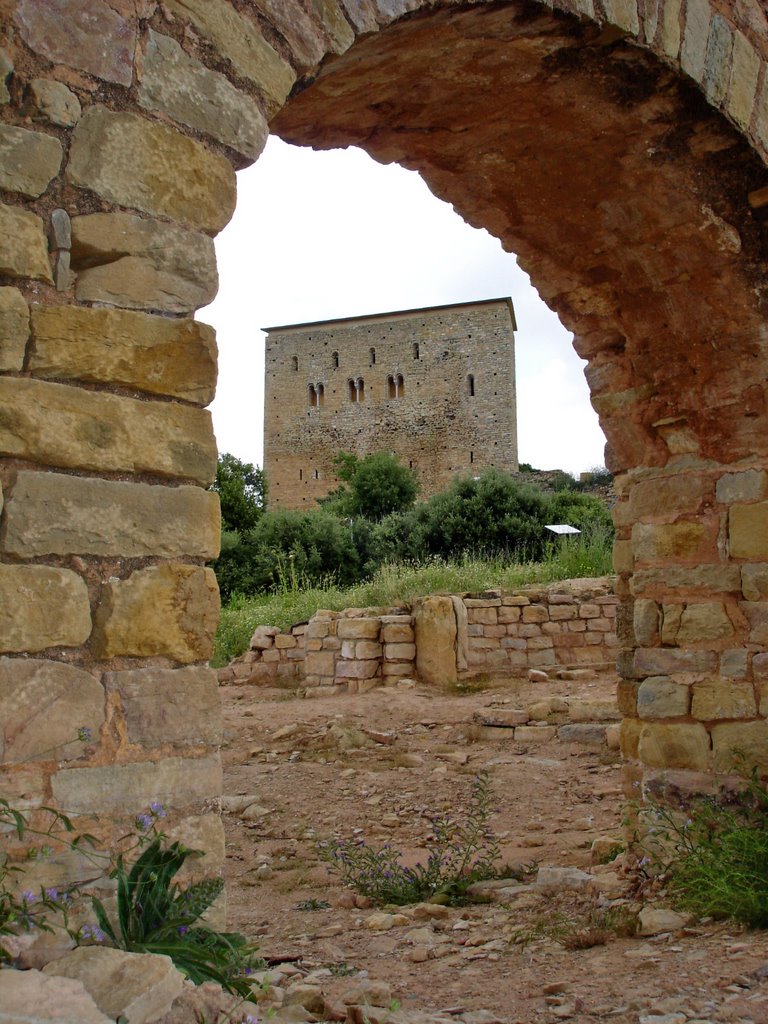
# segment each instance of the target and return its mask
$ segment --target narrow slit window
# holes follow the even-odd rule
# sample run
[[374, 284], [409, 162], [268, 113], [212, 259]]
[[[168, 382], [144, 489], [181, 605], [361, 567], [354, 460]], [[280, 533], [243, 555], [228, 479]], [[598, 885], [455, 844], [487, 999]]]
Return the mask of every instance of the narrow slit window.
[[413, 344], [413, 359], [418, 360], [420, 359], [420, 347], [418, 341]]
[[348, 394], [350, 402], [357, 402], [357, 394], [355, 381], [351, 379], [348, 382]]
[[308, 387], [308, 393], [309, 405], [312, 407], [316, 407], [318, 404], [318, 397], [316, 389], [314, 385], [310, 384]]
[[339, 368], [339, 354], [336, 350], [332, 354], [332, 364], [334, 369]]
[[299, 366], [298, 362], [298, 358], [296, 355], [292, 356], [291, 363], [293, 371], [298, 371]]
[[316, 469], [314, 471], [314, 478], [315, 480], [319, 480], [319, 471], [320, 470]]
[[303, 479], [303, 470], [301, 469], [299, 469], [299, 480], [302, 481]]
[[324, 404], [324, 386], [322, 383], [318, 383], [316, 387], [316, 394], [317, 398], [316, 405], [321, 408]]
[[475, 397], [475, 378], [473, 374], [469, 374], [467, 377], [467, 390], [469, 397]]
[[398, 398], [402, 398], [404, 394], [404, 379], [402, 374], [398, 374], [395, 381], [396, 397]]
[[470, 451], [470, 464], [474, 463], [474, 452], [472, 451]]
[[356, 382], [357, 398], [356, 400], [361, 403], [364, 401], [364, 380], [360, 377]]
[[376, 351], [374, 347], [371, 347], [369, 351], [370, 359], [370, 364], [371, 366], [375, 365], [376, 361]]
[[388, 398], [391, 400], [395, 399], [396, 395], [395, 388], [395, 382], [393, 376], [389, 375], [387, 378], [388, 394]]

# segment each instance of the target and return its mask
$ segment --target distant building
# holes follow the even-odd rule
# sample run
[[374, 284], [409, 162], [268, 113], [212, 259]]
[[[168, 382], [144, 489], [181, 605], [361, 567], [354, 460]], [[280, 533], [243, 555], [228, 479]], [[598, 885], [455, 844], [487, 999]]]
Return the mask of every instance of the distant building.
[[337, 485], [332, 459], [342, 450], [361, 457], [380, 451], [392, 452], [418, 472], [422, 498], [445, 488], [456, 474], [478, 474], [491, 466], [513, 472], [518, 470], [514, 345], [515, 317], [511, 298], [495, 299], [266, 328], [264, 464], [272, 507], [307, 508]]

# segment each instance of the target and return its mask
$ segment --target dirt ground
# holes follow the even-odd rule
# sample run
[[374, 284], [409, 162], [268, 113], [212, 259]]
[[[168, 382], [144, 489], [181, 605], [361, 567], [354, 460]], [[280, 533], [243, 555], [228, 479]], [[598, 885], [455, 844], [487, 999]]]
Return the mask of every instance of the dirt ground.
[[[413, 1012], [412, 1020], [459, 1020], [471, 1024], [549, 1024], [558, 1020], [669, 1024], [722, 1021], [768, 1023], [768, 936], [721, 923], [696, 922], [657, 934], [629, 937], [595, 930], [608, 910], [613, 920], [625, 920], [640, 909], [634, 877], [623, 873], [622, 858], [610, 865], [593, 865], [592, 841], [620, 836], [624, 797], [619, 755], [603, 746], [592, 749], [558, 740], [514, 742], [511, 730], [481, 725], [547, 698], [588, 701], [612, 698], [616, 677], [605, 673], [575, 680], [502, 680], [484, 689], [455, 694], [419, 686], [378, 689], [363, 695], [306, 699], [289, 690], [230, 686], [222, 688], [225, 717], [225, 815], [230, 926], [255, 938], [268, 961], [321, 986], [327, 1008], [342, 1007], [343, 992], [359, 979], [379, 979], [391, 985], [392, 1008]], [[381, 908], [363, 905], [317, 855], [318, 840], [362, 836], [373, 845], [390, 841], [412, 860], [422, 858], [434, 815], [465, 808], [473, 779], [482, 768], [489, 772], [496, 810], [491, 821], [505, 862], [539, 866], [573, 867], [595, 875], [589, 889], [542, 892], [533, 873], [526, 885], [495, 894], [498, 901], [462, 907], [386, 908], [401, 917], [381, 916]]]

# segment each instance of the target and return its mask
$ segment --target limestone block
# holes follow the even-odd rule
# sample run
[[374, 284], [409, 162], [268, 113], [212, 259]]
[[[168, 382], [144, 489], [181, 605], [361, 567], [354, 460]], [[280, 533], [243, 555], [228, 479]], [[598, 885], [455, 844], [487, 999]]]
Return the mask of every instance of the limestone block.
[[350, 21], [358, 33], [371, 32], [376, 31], [378, 27], [374, 6], [374, 0], [341, 0], [342, 5]]
[[337, 634], [340, 639], [377, 639], [379, 635], [380, 623], [378, 619], [370, 618], [351, 618], [339, 620], [337, 628]]
[[515, 726], [514, 733], [515, 742], [526, 743], [545, 743], [552, 740], [557, 736], [558, 730], [556, 726], [526, 726]]
[[0, 453], [42, 464], [82, 470], [146, 473], [193, 480], [207, 487], [215, 477], [216, 457], [215, 443], [209, 412], [176, 403], [150, 402], [53, 383], [20, 378], [0, 378]]
[[559, 741], [567, 743], [574, 743], [590, 747], [594, 749], [600, 749], [606, 745], [606, 726], [594, 723], [567, 724], [559, 728], [557, 734]]
[[137, 483], [84, 478], [51, 473], [20, 471], [6, 505], [6, 528], [2, 547], [4, 551], [21, 556], [84, 554], [100, 555], [180, 557], [185, 555], [209, 560], [217, 557], [220, 540], [220, 513], [218, 495], [200, 488], [188, 486], [174, 488]]
[[677, 58], [680, 49], [681, 39], [680, 16], [682, 0], [665, 0], [661, 14], [661, 22], [659, 42], [663, 52], [669, 57], [673, 59]]
[[718, 502], [725, 504], [734, 504], [758, 501], [768, 498], [768, 473], [763, 470], [749, 470], [736, 473], [725, 474], [718, 480], [716, 488], [716, 498]]
[[641, 726], [638, 748], [638, 755], [641, 761], [653, 767], [679, 768], [705, 771], [709, 764], [709, 736], [704, 726], [698, 723], [672, 723], [646, 722]]
[[662, 607], [662, 615], [661, 640], [662, 644], [676, 645], [685, 606], [681, 604], [669, 604], [665, 603]]
[[326, 48], [323, 34], [316, 22], [308, 17], [302, 5], [296, 0], [254, 0], [255, 4], [284, 38], [290, 50], [293, 62], [303, 68], [310, 68], [318, 64], [325, 54]]
[[15, 207], [0, 203], [0, 273], [16, 278], [28, 277], [45, 281], [52, 284], [53, 280], [48, 257], [48, 249], [42, 219], [35, 214]]
[[160, 310], [173, 313], [188, 313], [211, 302], [219, 289], [213, 241], [206, 235], [126, 213], [99, 213], [75, 217], [72, 222], [73, 243], [72, 265], [77, 274], [76, 293], [78, 300], [103, 303], [135, 309]]
[[81, 981], [67, 978], [50, 977], [37, 970], [2, 970], [0, 974], [0, 1020], [9, 1024], [92, 1024], [114, 1024], [114, 1018], [107, 1016], [101, 1011], [85, 988]]
[[638, 676], [657, 675], [668, 675], [682, 672], [693, 673], [704, 673], [713, 671], [716, 666], [717, 656], [713, 651], [699, 650], [695, 651], [661, 648], [638, 648], [634, 654], [634, 671]]
[[733, 505], [729, 511], [729, 550], [732, 558], [768, 559], [768, 502], [760, 502], [755, 504]]
[[283, 105], [296, 79], [296, 75], [292, 68], [269, 44], [263, 37], [257, 25], [251, 20], [237, 13], [227, 0], [168, 0], [166, 6], [174, 13], [191, 22], [199, 32], [211, 42], [223, 58], [231, 63], [236, 72], [256, 85], [266, 98], [271, 114]]
[[616, 702], [618, 709], [623, 716], [636, 716], [639, 686], [638, 682], [634, 680], [618, 680], [616, 691]]
[[207, 814], [190, 816], [183, 819], [167, 831], [169, 839], [181, 842], [202, 856], [189, 859], [177, 876], [180, 880], [190, 878], [208, 877], [221, 871], [225, 858], [225, 835], [221, 817], [217, 812]]
[[684, 568], [670, 566], [662, 569], [642, 570], [634, 572], [631, 583], [632, 594], [638, 596], [649, 591], [660, 590], [677, 590], [704, 589], [711, 592], [739, 592], [741, 588], [739, 565], [703, 565], [698, 567]]
[[623, 718], [620, 728], [619, 741], [619, 746], [622, 757], [626, 760], [634, 760], [638, 758], [639, 739], [643, 724], [639, 719], [632, 717]]
[[308, 675], [312, 675], [333, 677], [335, 672], [336, 657], [332, 651], [308, 651], [306, 656], [305, 665], [305, 669]]
[[750, 682], [724, 681], [715, 677], [694, 683], [692, 690], [692, 700], [691, 715], [701, 721], [709, 721], [717, 719], [731, 719], [756, 717], [757, 713], [754, 689]]
[[743, 678], [747, 675], [748, 661], [748, 653], [746, 649], [740, 648], [723, 651], [720, 657], [720, 675], [730, 678]]
[[127, 579], [107, 584], [94, 623], [93, 648], [97, 657], [105, 659], [121, 656], [149, 657], [163, 655], [182, 663], [209, 660], [213, 652], [213, 639], [219, 617], [219, 595], [215, 575], [211, 569], [177, 563], [167, 563], [136, 571]]
[[697, 82], [703, 81], [711, 12], [709, 0], [688, 0], [686, 7], [685, 27], [680, 57], [682, 69]]
[[[576, 605], [555, 605], [549, 607], [549, 618], [554, 622], [559, 622], [573, 620], [578, 617], [578, 609]], [[509, 619], [503, 619], [501, 612], [512, 613], [516, 611], [520, 614], [520, 609], [506, 609], [500, 609], [499, 621], [517, 621], [513, 618]]]
[[382, 625], [381, 634], [382, 641], [388, 644], [413, 643], [414, 637], [413, 626], [409, 623], [386, 623]]
[[130, 743], [150, 749], [163, 747], [167, 744], [216, 746], [221, 742], [222, 730], [220, 699], [214, 670], [200, 667], [188, 667], [179, 669], [139, 669], [105, 674], [104, 681], [107, 693], [117, 695], [125, 722], [127, 737]]
[[359, 640], [354, 645], [354, 658], [360, 660], [381, 659], [383, 649], [381, 644], [375, 641], [365, 640]]
[[756, 680], [763, 681], [768, 680], [768, 653], [762, 653], [760, 654], [755, 654], [752, 660], [753, 675]]
[[705, 560], [713, 544], [710, 531], [702, 523], [691, 522], [669, 524], [652, 524], [636, 523], [632, 529], [632, 544], [635, 561], [657, 561], [670, 559], [691, 560], [698, 559]]
[[342, 12], [337, 0], [313, 0], [312, 6], [319, 17], [331, 43], [332, 51], [339, 54], [345, 52], [355, 39], [354, 32]]
[[385, 659], [388, 661], [413, 661], [416, 656], [416, 645], [413, 643], [391, 643], [385, 645], [384, 652]]
[[281, 634], [277, 634], [274, 639], [274, 644], [276, 648], [283, 650], [287, 650], [297, 647], [297, 639], [291, 635]]
[[764, 645], [768, 644], [768, 602], [740, 602], [739, 607], [746, 617], [749, 623], [749, 639], [752, 643]]
[[0, 49], [0, 105], [6, 105], [10, 100], [10, 94], [7, 87], [7, 82], [14, 69], [13, 61], [4, 50]]
[[335, 676], [338, 679], [368, 679], [377, 675], [380, 666], [378, 660], [353, 660], [339, 660], [336, 665]]
[[768, 564], [762, 563], [755, 565], [745, 565], [741, 566], [742, 580], [742, 594], [749, 601], [758, 601], [768, 597]]
[[181, 124], [207, 134], [251, 160], [255, 160], [263, 150], [268, 133], [266, 121], [257, 104], [247, 95], [236, 89], [224, 75], [210, 70], [184, 52], [175, 40], [150, 30], [138, 97], [139, 103], [145, 109], [159, 111]]
[[604, 0], [606, 15], [608, 21], [634, 36], [639, 35], [639, 22], [637, 4], [637, 0]]
[[46, 121], [60, 127], [73, 127], [79, 119], [82, 113], [81, 103], [75, 93], [62, 83], [51, 79], [37, 78], [30, 83], [29, 95], [33, 119]]
[[173, 319], [120, 309], [33, 305], [31, 312], [35, 343], [28, 368], [34, 376], [112, 384], [183, 399], [205, 407], [213, 399], [216, 381], [217, 351], [214, 328], [190, 319]]
[[95, 739], [105, 719], [105, 694], [101, 683], [89, 673], [67, 664], [39, 659], [0, 658], [0, 763], [25, 761], [47, 753], [58, 761], [70, 760], [82, 755], [85, 746], [78, 736], [78, 730], [87, 728]]
[[616, 701], [612, 699], [582, 699], [572, 698], [567, 701], [568, 711], [568, 716], [571, 722], [581, 723], [590, 722], [604, 722], [618, 720], [621, 716]]
[[687, 604], [682, 614], [676, 640], [679, 645], [717, 640], [733, 635], [734, 629], [726, 610], [721, 602], [704, 602], [695, 604]]
[[0, 287], [0, 371], [20, 371], [23, 367], [26, 347], [30, 332], [29, 323], [29, 309], [23, 295], [16, 287]]
[[728, 94], [725, 107], [727, 113], [743, 128], [749, 125], [754, 104], [761, 63], [760, 56], [743, 33], [736, 31], [734, 35], [732, 60]]
[[714, 771], [725, 772], [756, 766], [762, 769], [768, 768], [768, 722], [763, 719], [758, 721], [746, 722], [717, 723], [711, 729], [714, 755]]
[[103, 0], [19, 0], [15, 16], [21, 36], [30, 48], [54, 62], [77, 68], [103, 80], [125, 86], [131, 86], [133, 59], [136, 42], [136, 32], [129, 22]]
[[660, 622], [660, 609], [655, 601], [647, 599], [638, 599], [634, 602], [633, 617], [633, 627], [635, 639], [638, 645], [645, 647], [653, 646], [658, 641]]
[[82, 578], [70, 570], [37, 565], [17, 565], [1, 564], [0, 569], [0, 652], [38, 652], [54, 646], [74, 647], [85, 643], [91, 631], [91, 618], [87, 587]]
[[715, 14], [711, 20], [710, 29], [706, 48], [703, 84], [705, 93], [710, 102], [717, 106], [721, 104], [727, 92], [730, 74], [733, 45], [733, 33], [727, 21], [720, 14]]
[[0, 125], [0, 188], [34, 198], [42, 194], [59, 171], [63, 154], [61, 143], [53, 136], [8, 125]]
[[112, 1019], [122, 1016], [130, 1024], [144, 1024], [165, 1015], [183, 988], [184, 976], [174, 965], [169, 956], [145, 953], [133, 953], [107, 947], [83, 946], [75, 949], [62, 958], [52, 962], [43, 969], [46, 975], [75, 979], [82, 983], [100, 1009]]
[[80, 120], [74, 132], [65, 176], [74, 184], [91, 190], [109, 201], [162, 217], [214, 234], [223, 228], [234, 212], [236, 187], [234, 171], [225, 157], [210, 151], [202, 144], [167, 125], [148, 120], [136, 114], [109, 111], [105, 106], [96, 105], [89, 108]]
[[649, 515], [657, 515], [662, 511], [666, 513], [672, 511], [678, 513], [698, 511], [705, 499], [711, 498], [712, 482], [705, 477], [691, 474], [677, 474], [673, 476], [660, 477], [635, 483], [630, 492], [629, 510], [632, 520], [639, 519]]
[[181, 808], [218, 798], [222, 791], [222, 773], [220, 759], [217, 754], [202, 758], [173, 757], [152, 761], [117, 764], [88, 768], [66, 768], [57, 772], [51, 779], [52, 792], [56, 805], [69, 813], [82, 814], [104, 813], [132, 817], [146, 809], [152, 802], [157, 801], [167, 808]]
[[522, 609], [522, 623], [541, 623], [549, 620], [549, 612], [547, 608], [541, 605], [531, 605]]
[[689, 687], [676, 683], [667, 676], [650, 677], [642, 682], [637, 692], [637, 713], [641, 719], [650, 720], [686, 716], [689, 712], [691, 696]]

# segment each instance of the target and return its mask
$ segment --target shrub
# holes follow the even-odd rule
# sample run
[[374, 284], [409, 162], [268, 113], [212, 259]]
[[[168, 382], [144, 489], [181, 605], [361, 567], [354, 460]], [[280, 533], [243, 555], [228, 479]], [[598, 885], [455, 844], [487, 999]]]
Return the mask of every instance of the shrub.
[[228, 453], [223, 453], [218, 457], [216, 479], [211, 489], [218, 493], [220, 498], [223, 530], [246, 532], [254, 527], [265, 508], [267, 489], [266, 481], [263, 471], [249, 463], [245, 463]]
[[378, 850], [370, 849], [363, 840], [329, 841], [320, 846], [320, 855], [341, 873], [343, 880], [357, 891], [377, 903], [403, 905], [427, 900], [456, 904], [466, 901], [467, 890], [473, 882], [497, 876], [496, 863], [500, 856], [496, 838], [489, 826], [492, 796], [487, 771], [482, 771], [473, 782], [469, 808], [465, 817], [457, 821], [443, 817], [434, 822], [427, 861], [408, 869], [401, 864], [402, 854], [388, 843]]
[[331, 510], [342, 516], [358, 517], [378, 521], [389, 514], [406, 510], [412, 506], [418, 492], [418, 479], [415, 471], [402, 465], [394, 454], [379, 451], [360, 460], [352, 454], [341, 452], [335, 460], [339, 477], [344, 483], [326, 498], [325, 502]]

